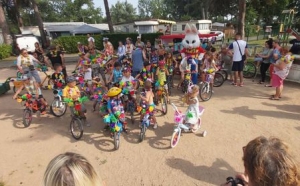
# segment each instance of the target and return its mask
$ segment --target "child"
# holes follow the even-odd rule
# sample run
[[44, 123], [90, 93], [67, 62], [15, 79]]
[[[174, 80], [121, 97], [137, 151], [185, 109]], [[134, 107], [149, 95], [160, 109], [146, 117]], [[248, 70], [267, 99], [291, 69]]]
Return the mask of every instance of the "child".
[[87, 84], [89, 90], [93, 95], [92, 80], [92, 72], [91, 63], [87, 62], [89, 61], [84, 61], [83, 66], [84, 80]]
[[189, 89], [187, 98], [186, 103], [189, 105], [187, 109], [186, 114], [185, 123], [189, 123], [191, 129], [197, 129], [197, 125], [199, 117], [199, 100], [198, 102], [199, 87], [198, 85], [194, 85]]
[[[206, 77], [206, 74], [210, 74], [214, 77], [215, 72], [217, 69], [213, 55], [211, 52], [207, 52], [205, 55], [205, 59], [203, 64], [202, 65], [201, 70], [205, 73], [202, 73], [202, 82], [204, 82]], [[213, 86], [213, 77], [210, 82], [211, 89]]]
[[16, 99], [18, 95], [18, 93], [19, 95], [24, 88], [25, 88], [27, 92], [27, 94], [29, 94], [36, 99], [42, 103], [40, 104], [42, 104], [40, 108], [41, 114], [46, 114], [46, 108], [48, 105], [46, 101], [43, 97], [41, 90], [37, 82], [33, 81], [30, 77], [26, 75], [23, 75], [19, 78], [23, 83], [16, 92], [13, 97], [13, 99]]
[[110, 77], [108, 82], [111, 82], [112, 84], [120, 82], [122, 78], [122, 76], [121, 63], [117, 62], [114, 64], [114, 68], [111, 76]]
[[191, 72], [189, 71], [191, 71], [191, 66], [192, 65], [188, 64], [187, 60], [188, 58], [186, 57], [184, 58], [183, 58], [179, 66], [179, 69], [181, 73], [181, 78], [179, 83], [178, 84], [177, 89], [179, 89], [181, 85], [184, 80], [186, 70], [187, 71]]
[[153, 82], [153, 73], [151, 71], [151, 64], [149, 62], [145, 62], [144, 64], [144, 68], [143, 68], [141, 73], [136, 76], [135, 79], [137, 79], [141, 77], [141, 79], [144, 81], [142, 82], [146, 82], [148, 80], [152, 82]]
[[[75, 77], [71, 76], [68, 76], [67, 79], [67, 85], [63, 90], [63, 95], [64, 99], [71, 99], [73, 101], [77, 101], [80, 97], [80, 91], [76, 85], [76, 81]], [[84, 122], [89, 128], [90, 124], [87, 120], [86, 115], [86, 109], [84, 105], [82, 103], [81, 105], [81, 109], [79, 114], [83, 119]], [[74, 112], [74, 106], [70, 106], [70, 109], [73, 114]]]
[[169, 99], [168, 93], [167, 78], [169, 74], [168, 69], [166, 69], [165, 61], [164, 60], [160, 60], [162, 61], [159, 61], [159, 65], [157, 69], [156, 74], [157, 78], [158, 86], [163, 86], [166, 91], [166, 94], [168, 103], [170, 102]]
[[[146, 102], [146, 111], [149, 112], [150, 115], [154, 124], [153, 128], [156, 129], [158, 127], [156, 119], [153, 112], [155, 107], [155, 105], [153, 101], [154, 94], [153, 94], [152, 90], [151, 86], [152, 88], [152, 82], [148, 80], [147, 80], [144, 85], [145, 91], [145, 96], [142, 96], [141, 94], [141, 100], [145, 102]], [[144, 114], [141, 114], [141, 118], [140, 119], [142, 120], [144, 116]], [[152, 107], [152, 110], [150, 110], [150, 107]]]
[[54, 84], [53, 88], [56, 89], [61, 89], [66, 85], [65, 80], [64, 74], [63, 74], [62, 70], [63, 68], [61, 64], [57, 63], [54, 66], [54, 70], [56, 71], [52, 74], [51, 78], [54, 83]]
[[[114, 114], [113, 115], [123, 124], [123, 129], [127, 134], [127, 124], [125, 119], [124, 108], [121, 100], [120, 97], [122, 91], [123, 90], [117, 87], [113, 87], [108, 91], [107, 95], [109, 98], [107, 105], [107, 108], [110, 115]], [[105, 129], [108, 129], [109, 127], [110, 126], [105, 126]]]
[[86, 60], [85, 59], [85, 53], [79, 53], [78, 56], [79, 54], [79, 58], [76, 66], [75, 67], [74, 72], [75, 70], [76, 72], [77, 68], [80, 74], [82, 67], [82, 61]]
[[[137, 84], [135, 78], [131, 76], [131, 69], [126, 67], [121, 71], [123, 72], [123, 76], [121, 81], [120, 82], [120, 88], [122, 89], [123, 93], [124, 94], [129, 96], [128, 98], [133, 100], [136, 106], [136, 103], [135, 94], [131, 95], [130, 92], [130, 91], [138, 89], [137, 88]], [[126, 105], [125, 106], [126, 108]]]
[[[150, 62], [152, 67], [151, 68], [153, 74], [155, 75], [156, 73], [157, 68], [159, 60], [158, 52], [156, 48], [153, 48], [152, 51]], [[154, 78], [156, 78], [155, 76]]]

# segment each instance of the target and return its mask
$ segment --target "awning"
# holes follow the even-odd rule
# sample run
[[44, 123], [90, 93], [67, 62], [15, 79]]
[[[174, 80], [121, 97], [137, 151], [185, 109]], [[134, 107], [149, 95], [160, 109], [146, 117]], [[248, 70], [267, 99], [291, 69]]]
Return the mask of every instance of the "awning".
[[[160, 36], [160, 39], [174, 39], [178, 38], [183, 39], [185, 36], [185, 34], [173, 34], [171, 35], [164, 35]], [[216, 36], [219, 34], [198, 34], [199, 38], [206, 38], [214, 36]]]
[[159, 25], [158, 21], [137, 21], [133, 23], [137, 26], [154, 25]]
[[161, 24], [176, 24], [176, 22], [174, 21], [167, 20], [157, 19], [158, 23]]
[[88, 25], [83, 25], [73, 30], [71, 33], [76, 34], [87, 34], [91, 33], [89, 34], [103, 33], [103, 30], [102, 30], [98, 28], [93, 27]]

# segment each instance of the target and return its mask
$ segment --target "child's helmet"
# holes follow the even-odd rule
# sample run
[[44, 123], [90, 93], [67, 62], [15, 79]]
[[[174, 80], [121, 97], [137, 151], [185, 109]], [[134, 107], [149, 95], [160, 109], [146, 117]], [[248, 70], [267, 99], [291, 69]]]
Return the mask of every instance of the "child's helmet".
[[160, 66], [164, 66], [165, 65], [165, 61], [164, 60], [160, 60], [158, 64]]
[[67, 83], [71, 83], [75, 81], [76, 81], [75, 77], [71, 76], [68, 76], [66, 79]]
[[109, 90], [107, 93], [107, 96], [112, 97], [114, 97], [118, 95], [122, 92], [122, 89], [121, 89], [117, 87], [113, 87], [110, 89]]
[[131, 68], [129, 67], [124, 67], [122, 71], [123, 72], [131, 72]]

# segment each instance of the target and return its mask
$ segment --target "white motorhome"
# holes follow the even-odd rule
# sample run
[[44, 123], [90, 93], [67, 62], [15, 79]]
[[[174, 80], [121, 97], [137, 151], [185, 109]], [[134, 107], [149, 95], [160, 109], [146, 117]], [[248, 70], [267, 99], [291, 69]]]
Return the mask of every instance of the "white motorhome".
[[183, 33], [185, 29], [185, 26], [188, 22], [188, 24], [195, 24], [200, 34], [209, 34], [211, 30], [212, 26], [212, 21], [210, 20], [189, 20], [191, 21], [187, 21], [175, 22], [177, 23], [172, 26], [172, 33], [176, 34], [181, 33]]

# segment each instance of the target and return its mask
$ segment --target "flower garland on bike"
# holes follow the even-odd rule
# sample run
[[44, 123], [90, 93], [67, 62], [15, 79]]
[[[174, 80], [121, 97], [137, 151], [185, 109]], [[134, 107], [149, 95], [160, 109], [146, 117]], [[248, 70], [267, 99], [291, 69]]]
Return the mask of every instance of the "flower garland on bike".
[[151, 70], [151, 64], [149, 62], [145, 62], [144, 64], [144, 68], [142, 69], [141, 73], [136, 76], [135, 79], [139, 79], [140, 78], [144, 84], [148, 79], [151, 82], [153, 82], [153, 74]]

